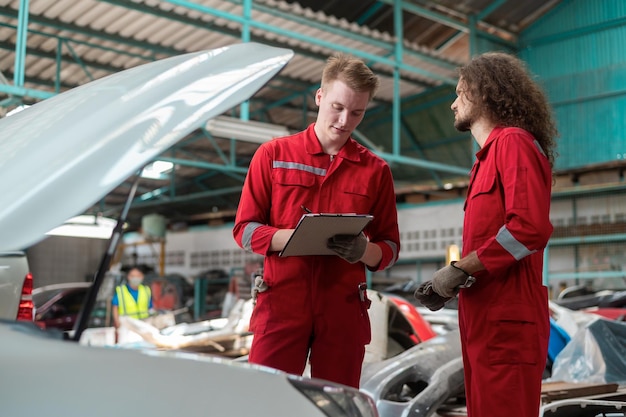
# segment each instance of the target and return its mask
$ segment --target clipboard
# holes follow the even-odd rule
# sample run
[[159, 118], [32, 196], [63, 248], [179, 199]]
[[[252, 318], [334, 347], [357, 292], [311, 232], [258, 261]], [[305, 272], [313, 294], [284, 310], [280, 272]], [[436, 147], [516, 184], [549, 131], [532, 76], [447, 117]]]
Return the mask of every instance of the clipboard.
[[366, 214], [316, 213], [307, 213], [302, 215], [293, 233], [283, 249], [279, 254], [280, 257], [314, 255], [336, 255], [336, 253], [327, 248], [327, 242], [329, 238], [337, 234], [357, 235], [366, 227], [369, 222], [373, 220], [373, 215]]

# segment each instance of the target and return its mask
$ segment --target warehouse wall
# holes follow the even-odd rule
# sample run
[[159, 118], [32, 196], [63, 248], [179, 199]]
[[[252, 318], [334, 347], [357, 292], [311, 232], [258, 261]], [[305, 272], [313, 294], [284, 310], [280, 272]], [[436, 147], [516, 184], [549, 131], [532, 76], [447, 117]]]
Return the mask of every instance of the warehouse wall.
[[539, 76], [554, 108], [561, 136], [558, 143], [557, 169], [568, 169], [595, 164], [626, 160], [626, 124], [623, 119], [626, 109], [626, 2], [619, 0], [570, 0], [562, 3], [524, 32], [521, 39], [520, 57], [526, 61], [533, 72]]
[[108, 246], [108, 240], [103, 239], [83, 238], [60, 236], [50, 236], [40, 242], [30, 247], [27, 251], [30, 269], [33, 274], [34, 288], [56, 283], [73, 282], [84, 282], [92, 279], [103, 257]]

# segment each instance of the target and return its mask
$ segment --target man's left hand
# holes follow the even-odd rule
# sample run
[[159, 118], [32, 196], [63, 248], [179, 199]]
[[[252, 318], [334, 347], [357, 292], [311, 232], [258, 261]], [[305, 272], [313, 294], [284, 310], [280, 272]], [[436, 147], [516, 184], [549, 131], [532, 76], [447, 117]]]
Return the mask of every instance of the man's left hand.
[[433, 291], [431, 280], [426, 282], [422, 283], [414, 293], [414, 297], [423, 305], [428, 308], [432, 311], [437, 311], [444, 307], [446, 302], [450, 300], [450, 298], [442, 296]]
[[463, 271], [450, 265], [448, 265], [435, 272], [432, 278], [432, 290], [443, 297], [452, 298], [460, 291], [461, 286], [465, 284], [468, 277]]
[[368, 240], [362, 231], [359, 235], [336, 235], [330, 238], [327, 243], [327, 247], [332, 250], [338, 255], [350, 263], [355, 263], [361, 260], [366, 251]]

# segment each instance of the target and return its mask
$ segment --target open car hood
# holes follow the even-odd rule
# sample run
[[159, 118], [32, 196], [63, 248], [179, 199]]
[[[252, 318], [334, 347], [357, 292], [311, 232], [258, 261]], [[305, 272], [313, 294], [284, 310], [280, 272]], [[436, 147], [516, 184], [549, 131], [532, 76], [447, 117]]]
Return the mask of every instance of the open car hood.
[[73, 216], [81, 213], [146, 164], [185, 136], [220, 114], [248, 99], [283, 68], [293, 55], [293, 51], [254, 43], [243, 43], [221, 48], [177, 56], [129, 69], [89, 83], [53, 97], [0, 121], [0, 251], [26, 248], [43, 238], [47, 232]]

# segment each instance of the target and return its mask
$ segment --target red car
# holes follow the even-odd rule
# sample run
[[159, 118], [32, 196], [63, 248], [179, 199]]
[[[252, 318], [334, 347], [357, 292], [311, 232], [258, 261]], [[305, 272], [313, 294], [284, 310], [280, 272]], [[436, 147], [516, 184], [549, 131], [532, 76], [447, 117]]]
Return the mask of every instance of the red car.
[[402, 297], [386, 294], [386, 295], [398, 308], [411, 326], [413, 332], [407, 332], [411, 340], [416, 344], [423, 342], [436, 336], [437, 334], [430, 325], [417, 310], [415, 306]]
[[626, 321], [626, 308], [610, 308], [608, 307], [604, 308], [593, 307], [582, 310], [589, 313], [596, 314], [608, 319], [619, 321]]
[[[69, 283], [54, 284], [33, 289], [32, 297], [35, 308], [35, 323], [40, 327], [46, 329], [55, 328], [65, 332], [73, 330], [86, 296], [92, 284], [89, 282], [73, 282]], [[104, 325], [104, 319], [96, 317], [102, 312], [95, 308], [90, 327], [100, 327]]]

